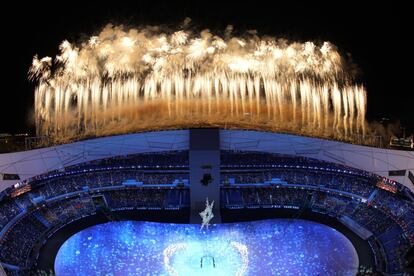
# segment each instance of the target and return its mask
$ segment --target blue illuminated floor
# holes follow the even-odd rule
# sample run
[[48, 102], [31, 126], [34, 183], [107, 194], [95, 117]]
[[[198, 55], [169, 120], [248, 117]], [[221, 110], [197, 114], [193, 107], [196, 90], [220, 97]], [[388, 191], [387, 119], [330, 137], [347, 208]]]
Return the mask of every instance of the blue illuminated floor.
[[74, 235], [65, 242], [59, 250], [55, 263], [55, 271], [57, 275], [182, 275], [296, 275], [355, 275], [358, 265], [357, 253], [349, 240], [339, 232], [327, 226], [313, 222], [301, 220], [274, 219], [260, 221], [214, 225], [207, 231], [200, 231], [200, 225], [141, 222], [130, 221], [114, 222], [93, 226]]

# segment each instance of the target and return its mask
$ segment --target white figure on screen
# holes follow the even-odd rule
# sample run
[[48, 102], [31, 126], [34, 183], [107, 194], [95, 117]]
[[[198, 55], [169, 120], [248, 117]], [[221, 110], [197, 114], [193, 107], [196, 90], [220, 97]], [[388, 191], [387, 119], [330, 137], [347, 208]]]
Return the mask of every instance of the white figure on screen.
[[210, 223], [209, 223], [214, 216], [213, 211], [214, 199], [210, 204], [207, 197], [206, 200], [206, 206], [205, 210], [199, 213], [202, 219], [201, 231], [205, 226], [208, 230]]

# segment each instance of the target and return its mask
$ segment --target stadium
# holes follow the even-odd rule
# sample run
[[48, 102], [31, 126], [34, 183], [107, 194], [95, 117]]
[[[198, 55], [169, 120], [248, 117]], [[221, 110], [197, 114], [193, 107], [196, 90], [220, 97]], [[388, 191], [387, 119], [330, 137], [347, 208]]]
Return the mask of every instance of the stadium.
[[[178, 275], [194, 272], [204, 276], [214, 272], [225, 275], [249, 275], [285, 273], [328, 274], [355, 275], [360, 268], [391, 275], [402, 275], [405, 264], [405, 254], [414, 241], [414, 221], [412, 173], [391, 176], [393, 171], [414, 167], [414, 153], [361, 146], [314, 138], [267, 132], [206, 128], [198, 129], [150, 132], [98, 138], [57, 146], [1, 155], [1, 170], [22, 180], [2, 180], [1, 217], [1, 264], [7, 275], [24, 275], [36, 271], [55, 271], [57, 275], [88, 274], [97, 269], [100, 273]], [[200, 230], [201, 219], [198, 213], [203, 210], [206, 197], [214, 202], [214, 216], [209, 229]], [[200, 258], [212, 255], [215, 265], [208, 258], [200, 269]], [[172, 248], [166, 253], [167, 247], [187, 243], [186, 249]], [[229, 242], [240, 243], [239, 248], [228, 246]], [[204, 249], [197, 248], [196, 243], [206, 245]], [[312, 240], [319, 241], [312, 246]]]
[[[28, 78], [33, 83], [32, 116], [35, 136], [0, 134], [0, 275], [185, 275], [409, 275], [413, 272], [414, 222], [414, 155], [412, 137], [391, 137], [384, 126], [380, 127], [368, 120], [369, 102], [366, 85], [356, 76], [354, 63], [331, 42], [316, 40], [303, 41], [259, 34], [253, 30], [240, 34], [229, 25], [223, 31], [197, 30], [188, 17], [178, 26], [150, 25], [137, 26], [108, 24], [101, 29], [78, 39], [62, 41], [54, 57], [35, 55], [28, 69]], [[13, 139], [20, 143], [16, 148]]]

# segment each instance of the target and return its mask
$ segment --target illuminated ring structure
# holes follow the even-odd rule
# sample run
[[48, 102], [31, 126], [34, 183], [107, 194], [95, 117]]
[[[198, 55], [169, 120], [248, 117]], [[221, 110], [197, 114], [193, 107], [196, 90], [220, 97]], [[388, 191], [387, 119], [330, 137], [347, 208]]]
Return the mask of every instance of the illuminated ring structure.
[[[171, 262], [170, 261], [171, 257], [175, 255], [176, 252], [184, 249], [187, 247], [186, 243], [178, 243], [170, 245], [168, 247], [164, 249], [163, 254], [164, 258], [164, 264], [170, 276], [179, 276], [178, 272], [171, 266]], [[240, 255], [242, 262], [242, 264], [238, 271], [235, 274], [235, 276], [244, 276], [247, 271], [249, 262], [248, 255], [248, 251], [247, 246], [241, 243], [232, 241], [230, 245], [238, 251]]]

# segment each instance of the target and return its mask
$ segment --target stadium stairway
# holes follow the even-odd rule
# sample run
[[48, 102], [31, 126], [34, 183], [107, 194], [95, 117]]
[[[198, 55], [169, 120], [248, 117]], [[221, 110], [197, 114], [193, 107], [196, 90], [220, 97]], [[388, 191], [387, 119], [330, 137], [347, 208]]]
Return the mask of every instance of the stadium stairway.
[[44, 225], [48, 228], [50, 228], [52, 225], [38, 212], [33, 212], [32, 214]]

